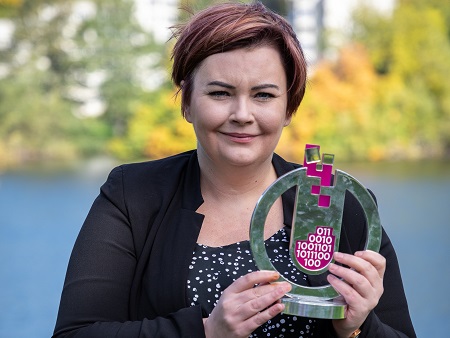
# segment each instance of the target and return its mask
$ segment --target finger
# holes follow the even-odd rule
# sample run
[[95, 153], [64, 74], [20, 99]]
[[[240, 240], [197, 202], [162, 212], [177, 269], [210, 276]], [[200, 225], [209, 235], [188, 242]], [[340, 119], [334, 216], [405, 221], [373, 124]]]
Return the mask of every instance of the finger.
[[228, 287], [229, 292], [240, 293], [244, 291], [252, 288], [258, 284], [266, 284], [274, 282], [278, 280], [280, 276], [278, 272], [270, 271], [256, 271], [245, 275], [239, 278]]
[[280, 282], [259, 287], [243, 292], [235, 299], [238, 303], [237, 311], [241, 320], [245, 320], [252, 317], [256, 314], [263, 311], [278, 302], [285, 294], [291, 290], [291, 285], [286, 282]]
[[252, 317], [248, 319], [248, 321], [252, 326], [256, 328], [262, 325], [283, 311], [285, 307], [284, 304], [280, 303], [275, 303], [263, 311], [257, 313]]
[[349, 284], [335, 276], [331, 274], [327, 276], [327, 279], [330, 284], [341, 296], [343, 296], [347, 304], [351, 305], [354, 304], [363, 304], [364, 302], [363, 296], [358, 292]]
[[333, 274], [343, 279], [342, 280], [337, 278], [333, 280], [334, 284], [330, 282], [335, 289], [342, 295], [346, 298], [352, 296], [352, 292], [355, 291], [360, 295], [364, 297], [368, 297], [371, 295], [373, 287], [369, 280], [363, 275], [356, 271], [352, 269], [337, 265], [332, 263], [329, 267], [329, 271]]
[[257, 285], [247, 290], [245, 290], [238, 294], [236, 294], [242, 304], [250, 301], [264, 297], [267, 297], [268, 294], [280, 292], [283, 295], [291, 289], [290, 283], [284, 282], [274, 282], [272, 283], [266, 283]]
[[385, 271], [386, 265], [386, 259], [380, 254], [376, 252], [369, 250], [359, 251], [354, 254], [355, 255], [346, 254], [339, 252], [335, 252], [334, 259], [338, 262], [344, 264], [353, 268], [359, 271], [363, 271], [367, 267], [373, 266], [378, 272], [381, 278], [383, 276]]
[[[364, 259], [358, 256], [336, 252], [334, 255], [335, 261], [345, 265], [355, 270], [358, 274], [353, 273], [347, 269], [343, 267], [333, 266], [334, 272], [330, 270], [334, 274], [338, 273], [337, 275], [343, 278], [351, 284], [359, 284], [364, 282], [362, 276], [369, 280], [374, 287], [378, 286], [383, 277], [384, 272], [378, 270], [371, 262]], [[369, 256], [373, 258], [375, 257], [369, 254], [364, 256]]]
[[370, 250], [366, 250], [364, 251], [359, 251], [355, 253], [355, 257], [356, 256], [365, 260], [373, 265], [378, 272], [379, 276], [383, 279], [386, 268], [386, 261], [385, 257], [378, 253]]
[[[357, 278], [358, 282], [350, 284], [344, 281], [331, 274], [327, 276], [327, 280], [338, 293], [343, 296], [343, 297], [348, 305], [347, 319], [350, 317], [350, 312], [354, 316], [367, 315], [378, 303], [383, 291], [383, 287], [372, 287], [368, 280], [361, 275]], [[350, 269], [347, 269], [350, 273], [357, 274], [357, 272]], [[341, 269], [345, 269], [347, 268], [339, 267]]]

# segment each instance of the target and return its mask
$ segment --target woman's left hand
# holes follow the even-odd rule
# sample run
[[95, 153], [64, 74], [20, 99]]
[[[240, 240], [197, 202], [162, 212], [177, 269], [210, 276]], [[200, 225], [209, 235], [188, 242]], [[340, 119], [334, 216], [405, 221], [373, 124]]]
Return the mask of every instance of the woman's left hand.
[[386, 259], [381, 255], [373, 251], [368, 250], [357, 252], [353, 255], [336, 252], [334, 256], [335, 261], [343, 264], [349, 267], [349, 268], [331, 263], [328, 270], [333, 274], [328, 275], [328, 281], [344, 298], [348, 305], [345, 319], [337, 320], [333, 320], [333, 325], [335, 330], [339, 337], [348, 337], [363, 324], [370, 312], [377, 305], [384, 290], [383, 285], [383, 279], [386, 267]]

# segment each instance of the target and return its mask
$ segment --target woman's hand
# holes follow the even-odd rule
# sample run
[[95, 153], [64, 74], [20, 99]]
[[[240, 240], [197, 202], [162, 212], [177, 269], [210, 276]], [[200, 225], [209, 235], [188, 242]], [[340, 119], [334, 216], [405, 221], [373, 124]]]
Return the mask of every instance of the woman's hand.
[[[384, 290], [383, 285], [383, 279], [386, 267], [386, 260], [381, 254], [369, 250], [357, 252], [353, 255], [336, 252], [334, 256], [335, 261], [343, 264], [349, 267], [349, 268], [330, 263], [329, 270], [333, 275], [328, 275], [328, 281], [344, 298], [348, 305], [346, 313], [346, 318], [341, 320], [333, 320], [333, 325], [338, 336], [346, 338], [350, 336], [352, 332], [359, 328], [364, 322], [370, 312], [377, 304]], [[342, 278], [342, 280], [336, 277]]]
[[221, 296], [217, 305], [208, 318], [204, 320], [205, 332], [207, 338], [214, 337], [247, 337], [258, 327], [283, 311], [284, 305], [279, 302], [279, 299], [291, 290], [291, 285], [286, 282], [268, 283], [275, 282], [279, 277], [279, 273], [268, 271], [255, 271], [239, 278], [226, 289]]

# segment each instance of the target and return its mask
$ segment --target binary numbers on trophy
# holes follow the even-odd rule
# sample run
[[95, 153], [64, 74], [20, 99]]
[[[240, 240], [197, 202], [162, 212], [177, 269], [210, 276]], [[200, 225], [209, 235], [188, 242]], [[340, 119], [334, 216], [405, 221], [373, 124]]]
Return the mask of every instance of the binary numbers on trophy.
[[333, 256], [335, 241], [335, 237], [333, 234], [333, 228], [329, 226], [317, 226], [315, 233], [308, 233], [308, 240], [297, 240], [295, 248], [295, 256], [299, 264], [305, 269], [311, 271], [317, 271], [326, 267], [331, 261]]

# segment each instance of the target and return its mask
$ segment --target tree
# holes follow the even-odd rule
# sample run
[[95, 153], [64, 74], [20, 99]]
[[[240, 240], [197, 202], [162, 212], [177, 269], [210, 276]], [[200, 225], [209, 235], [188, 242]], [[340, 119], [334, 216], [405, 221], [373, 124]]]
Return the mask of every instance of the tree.
[[181, 115], [179, 102], [175, 100], [176, 92], [172, 89], [163, 89], [155, 92], [150, 96], [148, 102], [138, 104], [135, 109], [135, 113], [129, 122], [127, 130], [123, 137], [113, 139], [110, 143], [110, 148], [114, 154], [120, 158], [125, 159], [160, 158], [180, 152], [195, 148], [196, 144], [196, 138], [192, 127]]
[[[151, 86], [150, 80], [156, 81], [151, 89], [159, 84], [162, 69], [158, 68], [162, 47], [157, 45], [151, 36], [140, 27], [133, 15], [133, 0], [95, 0], [95, 13], [81, 23], [74, 37], [75, 47], [82, 51], [82, 55], [78, 55], [74, 66], [70, 73], [74, 83], [81, 87], [95, 89], [99, 92], [98, 98], [104, 103], [104, 111], [99, 111], [100, 119], [106, 122], [111, 128], [111, 136], [120, 136], [125, 132], [128, 120], [133, 114], [131, 109], [133, 102], [138, 101], [146, 94], [145, 86]], [[98, 83], [89, 85], [92, 79]]]
[[2, 0], [0, 3], [0, 18], [5, 17], [7, 18], [15, 15], [16, 12], [21, 5], [22, 4], [22, 0]]
[[373, 125], [376, 118], [372, 114], [371, 108], [377, 88], [376, 74], [363, 46], [359, 45], [353, 45], [343, 48], [340, 52], [340, 57], [335, 61], [323, 61], [309, 81], [305, 97], [291, 124], [285, 131], [277, 151], [290, 159], [303, 162], [304, 143], [317, 143], [340, 154], [339, 158], [343, 160], [368, 159], [375, 159], [376, 130]]
[[71, 113], [71, 105], [63, 96], [63, 89], [66, 84], [65, 70], [70, 66], [70, 59], [67, 53], [61, 46], [60, 33], [63, 29], [70, 10], [71, 2], [53, 1], [36, 1], [25, 0], [15, 3], [15, 10], [8, 11], [10, 23], [14, 27], [11, 43], [3, 48], [0, 58], [0, 62], [4, 70], [0, 80], [0, 148], [0, 154], [4, 155], [7, 160], [2, 162], [4, 165], [32, 161], [42, 158], [72, 159], [79, 152], [75, 145], [70, 142], [70, 138], [78, 129], [80, 133], [86, 130], [80, 122]]
[[291, 9], [291, 1], [287, 0], [261, 0], [261, 4], [262, 3], [273, 11], [287, 18]]
[[[10, 44], [3, 47], [0, 57], [0, 116], [2, 122], [0, 129], [0, 153], [17, 154], [17, 161], [34, 158], [66, 156], [71, 158], [103, 151], [109, 138], [122, 135], [133, 112], [134, 103], [145, 99], [146, 94], [166, 80], [164, 65], [160, 65], [162, 47], [154, 43], [152, 37], [139, 26], [133, 17], [133, 2], [129, 0], [98, 0], [86, 1], [64, 0], [22, 0], [14, 3], [0, 13], [6, 17], [14, 28]], [[56, 152], [54, 148], [59, 146], [62, 150]], [[35, 154], [26, 157], [18, 154]], [[15, 146], [11, 146], [12, 138]], [[24, 94], [27, 99], [24, 103]]]
[[450, 47], [446, 15], [441, 9], [449, 6], [436, 6], [437, 0], [431, 4], [415, 1], [400, 1], [392, 15], [381, 14], [369, 7], [360, 7], [355, 14], [355, 27], [352, 38], [355, 42], [342, 48], [336, 60], [327, 60], [318, 65], [310, 79], [305, 98], [290, 128], [281, 141], [279, 151], [296, 161], [302, 161], [301, 154], [296, 154], [296, 149], [303, 149], [303, 143], [318, 143], [340, 154], [339, 159], [356, 160], [386, 160], [439, 158], [450, 154], [450, 83], [448, 79], [450, 75]]
[[450, 76], [450, 52], [449, 17], [450, 5], [437, 6], [442, 2], [400, 1], [394, 11], [391, 17], [384, 17], [367, 8], [361, 8], [356, 14], [355, 19], [356, 27], [354, 39], [367, 46], [371, 59], [384, 85], [384, 89], [377, 103], [379, 112], [391, 112], [400, 119], [395, 123], [396, 129], [392, 128], [392, 138], [398, 140], [398, 146], [409, 157], [443, 156], [450, 153], [450, 84], [448, 80]]

